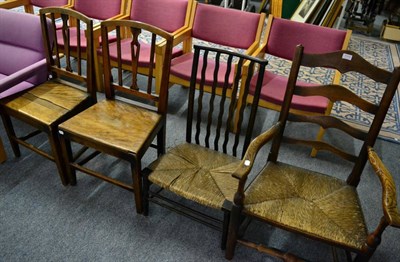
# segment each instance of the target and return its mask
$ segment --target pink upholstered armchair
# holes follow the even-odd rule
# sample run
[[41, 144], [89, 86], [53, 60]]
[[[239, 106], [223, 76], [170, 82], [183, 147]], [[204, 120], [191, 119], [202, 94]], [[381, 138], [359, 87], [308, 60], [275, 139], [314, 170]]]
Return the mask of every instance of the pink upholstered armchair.
[[[48, 79], [48, 75], [43, 42], [39, 17], [34, 16], [29, 14], [19, 13], [4, 9], [0, 9], [0, 99], [4, 99], [14, 94], [44, 82]], [[0, 138], [0, 163], [6, 160], [6, 156]]]
[[[127, 14], [118, 19], [131, 20], [146, 23], [164, 30], [173, 35], [175, 41], [178, 34], [191, 26], [194, 4], [194, 0], [132, 0], [127, 3]], [[141, 39], [141, 48], [147, 50], [141, 50], [141, 57], [139, 58], [138, 73], [145, 75], [154, 75], [156, 83], [156, 92], [159, 93], [160, 81], [160, 77], [162, 74], [162, 68], [157, 66], [159, 63], [155, 62], [155, 68], [149, 68], [150, 63], [149, 58], [150, 51], [149, 46], [150, 46], [146, 41], [152, 41], [149, 39]], [[121, 40], [122, 66], [125, 70], [130, 70], [131, 66], [131, 54], [130, 39]], [[117, 67], [117, 51], [116, 44], [112, 44], [110, 47], [110, 57], [113, 67]], [[172, 56], [177, 57], [183, 54], [182, 48], [174, 48]], [[163, 54], [159, 54], [159, 57], [155, 60], [162, 60]], [[101, 61], [101, 49], [98, 53], [99, 55], [98, 60]], [[98, 71], [97, 76], [101, 77], [102, 73]], [[154, 74], [148, 70], [155, 70]], [[99, 78], [97, 82], [101, 83]]]
[[[177, 84], [188, 87], [190, 79], [193, 60], [192, 46], [193, 38], [210, 43], [206, 45], [215, 45], [234, 50], [241, 49], [245, 55], [252, 54], [255, 50], [258, 47], [265, 18], [265, 14], [258, 14], [252, 13], [210, 5], [198, 3], [196, 7], [194, 17], [193, 27], [183, 31], [177, 37], [177, 42], [183, 42], [183, 44], [185, 54], [172, 60], [170, 82], [172, 84]], [[211, 91], [211, 86], [213, 79], [212, 73], [214, 70], [214, 65], [208, 68], [205, 82], [207, 86], [206, 91]], [[225, 81], [222, 74], [217, 81], [219, 88]], [[233, 74], [228, 82], [233, 84]], [[221, 62], [220, 67], [227, 67], [226, 64]], [[232, 70], [235, 70], [235, 64], [232, 64]], [[200, 61], [199, 69], [200, 68], [203, 61]], [[220, 87], [216, 92], [220, 93]], [[210, 60], [208, 63], [212, 63]]]
[[72, 0], [7, 0], [9, 1], [0, 2], [0, 8], [10, 9], [22, 6], [24, 6], [25, 12], [34, 14], [34, 7], [40, 7], [38, 8], [53, 6], [64, 6], [69, 4]]
[[[280, 61], [285, 60], [292, 61], [295, 49], [298, 44], [303, 44], [306, 53], [319, 53], [330, 52], [347, 49], [351, 34], [350, 30], [345, 31], [324, 27], [317, 26], [305, 23], [301, 23], [279, 18], [275, 18], [270, 14], [268, 21], [265, 37], [262, 44], [253, 54], [254, 56], [263, 57], [267, 55], [273, 56]], [[259, 104], [260, 106], [278, 111], [280, 111], [284, 98], [288, 77], [287, 75], [275, 73], [271, 70], [267, 69], [264, 74], [264, 79]], [[291, 112], [304, 115], [321, 114], [329, 115], [331, 111], [333, 104], [323, 97], [305, 97], [293, 96]], [[252, 79], [250, 91], [251, 96], [248, 97], [248, 103], [252, 103], [256, 79]], [[337, 70], [331, 83], [336, 84], [340, 81], [340, 73]], [[307, 83], [303, 81], [301, 84], [307, 86], [316, 85], [312, 82]], [[318, 136], [320, 140], [324, 132], [322, 128]], [[286, 71], [288, 72], [290, 68], [290, 63]]]

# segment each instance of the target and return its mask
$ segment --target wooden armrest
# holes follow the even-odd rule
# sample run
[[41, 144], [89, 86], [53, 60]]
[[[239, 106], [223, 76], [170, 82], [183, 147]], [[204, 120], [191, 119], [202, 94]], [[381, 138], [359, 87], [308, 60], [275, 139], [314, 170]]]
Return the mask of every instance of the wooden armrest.
[[31, 3], [27, 0], [9, 0], [11, 1], [6, 1], [0, 2], [0, 8], [6, 9], [10, 9], [21, 6], [28, 5]]
[[395, 227], [400, 228], [400, 214], [397, 207], [396, 188], [394, 181], [392, 176], [383, 163], [379, 157], [373, 149], [374, 148], [368, 147], [368, 154], [369, 160], [372, 166], [380, 180], [382, 185], [382, 201], [383, 209], [385, 217], [390, 225]]
[[278, 122], [269, 129], [260, 135], [253, 139], [248, 148], [243, 159], [242, 160], [239, 166], [235, 171], [232, 176], [241, 180], [246, 180], [248, 175], [251, 170], [258, 152], [263, 146], [267, 143], [278, 133], [282, 126], [281, 122]]
[[[175, 46], [181, 43], [185, 40], [190, 38], [191, 36], [191, 31], [192, 29], [188, 27], [183, 27], [177, 30], [173, 33], [172, 34], [174, 37], [173, 42], [173, 46]], [[158, 44], [159, 49], [160, 48], [163, 48], [166, 43], [164, 40]]]

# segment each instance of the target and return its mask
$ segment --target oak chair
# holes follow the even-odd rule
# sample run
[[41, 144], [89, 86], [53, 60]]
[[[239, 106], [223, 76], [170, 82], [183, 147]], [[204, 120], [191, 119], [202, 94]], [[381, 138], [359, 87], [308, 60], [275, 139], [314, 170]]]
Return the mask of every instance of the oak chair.
[[[80, 171], [116, 185], [124, 189], [134, 192], [137, 213], [142, 213], [142, 190], [141, 159], [150, 146], [157, 148], [157, 154], [165, 153], [165, 131], [168, 94], [168, 82], [170, 63], [172, 51], [172, 35], [156, 27], [143, 23], [126, 20], [115, 20], [101, 22], [102, 36], [102, 45], [104, 78], [106, 99], [94, 105], [88, 109], [68, 120], [60, 125], [61, 136], [65, 151], [67, 170], [72, 183], [76, 185], [76, 171]], [[98, 171], [91, 169], [85, 164], [100, 153], [103, 153], [129, 162], [131, 166], [132, 183], [123, 182]], [[145, 50], [146, 63], [153, 67], [156, 56], [162, 63], [163, 71], [161, 82], [160, 95], [154, 93], [153, 75], [149, 74], [148, 81], [141, 81], [138, 77], [138, 67], [142, 65], [142, 50]], [[125, 37], [124, 32], [130, 33], [130, 50], [125, 50], [132, 57], [132, 63], [130, 68], [132, 85], [128, 87], [124, 84], [122, 62], [121, 39]], [[111, 66], [111, 51], [109, 47], [113, 44], [108, 40], [112, 37], [116, 37], [118, 69]], [[72, 152], [71, 140], [95, 151], [88, 156], [82, 155], [83, 151]], [[139, 39], [146, 31], [151, 33], [151, 39], [150, 52], [143, 48]], [[161, 48], [156, 45], [156, 38], [162, 38], [166, 44]], [[107, 33], [115, 29], [115, 36]], [[156, 138], [156, 144], [152, 144]]]
[[[118, 19], [123, 20], [123, 19], [146, 23], [157, 27], [171, 33], [174, 37], [174, 41], [179, 32], [190, 27], [194, 10], [194, 0], [149, 0], [145, 1], [141, 0], [133, 0], [127, 2], [127, 10], [125, 15], [119, 17]], [[121, 41], [122, 55], [122, 66], [125, 70], [129, 70], [131, 67], [131, 56], [124, 54], [124, 50], [130, 50], [130, 39], [125, 39]], [[139, 74], [148, 76], [150, 70], [155, 71], [154, 76], [160, 76], [162, 73], [162, 68], [157, 67], [158, 62], [155, 62], [155, 68], [149, 68], [149, 64], [142, 61], [138, 69]], [[110, 45], [112, 66], [117, 67], [116, 58], [116, 45]], [[141, 40], [142, 49], [143, 54], [149, 50], [148, 37], [144, 36]], [[173, 49], [172, 57], [177, 57], [183, 54], [182, 47], [177, 47]], [[103, 90], [101, 78], [102, 74], [102, 67], [100, 66], [97, 74], [99, 81], [99, 90]], [[162, 77], [156, 77], [156, 91], [158, 94], [160, 83], [158, 81]], [[101, 64], [102, 55], [100, 50], [98, 53], [98, 59]]]
[[[237, 243], [285, 259], [294, 259], [294, 255], [251, 242], [238, 235], [238, 231], [243, 215], [249, 218], [255, 218], [266, 223], [346, 250], [348, 257], [354, 252], [358, 255], [356, 260], [368, 260], [379, 244], [384, 229], [390, 224], [398, 227], [398, 214], [394, 207], [396, 199], [391, 184], [382, 176], [384, 216], [375, 229], [369, 232], [365, 222], [362, 208], [357, 189], [363, 170], [368, 158], [368, 148], [374, 145], [384, 119], [400, 80], [400, 67], [390, 72], [374, 66], [352, 51], [340, 51], [323, 54], [305, 54], [303, 46], [297, 46], [288, 82], [285, 98], [278, 121], [271, 130], [266, 132], [251, 143], [241, 164], [234, 173], [239, 185], [235, 194], [230, 221], [226, 258], [231, 259]], [[351, 71], [357, 72], [385, 85], [386, 89], [380, 101], [376, 104], [363, 99], [345, 87], [338, 85], [323, 85], [312, 87], [304, 86], [297, 82], [300, 66], [316, 68], [321, 67], [335, 68], [344, 74]], [[355, 105], [359, 108], [374, 115], [373, 121], [367, 132], [353, 127], [335, 117], [322, 115], [308, 116], [289, 113], [294, 95], [303, 96], [325, 96], [332, 102], [344, 101]], [[346, 180], [329, 174], [324, 174], [279, 161], [286, 161], [279, 155], [283, 141], [297, 146], [305, 145], [333, 153], [342, 158], [353, 163], [352, 169]], [[272, 143], [267, 163], [245, 190], [246, 180], [250, 173], [258, 151], [271, 139]], [[318, 124], [331, 132], [329, 141], [317, 141], [300, 138], [307, 135], [308, 131], [304, 123]], [[340, 141], [346, 140], [347, 135], [351, 139], [363, 142], [360, 150], [356, 153], [346, 152], [340, 148]], [[294, 137], [287, 131], [299, 129], [299, 123], [304, 131]]]
[[[194, 17], [193, 26], [181, 31], [177, 36], [174, 42], [174, 46], [183, 42], [183, 55], [172, 59], [170, 83], [189, 87], [191, 78], [191, 70], [194, 56], [192, 50], [194, 39], [206, 42], [212, 46], [218, 46], [236, 51], [239, 49], [246, 55], [251, 54], [258, 48], [265, 19], [265, 14], [258, 14], [206, 4], [196, 3]], [[213, 67], [209, 66], [205, 78], [205, 92], [211, 92], [211, 85], [213, 82]], [[218, 87], [217, 92], [219, 94], [225, 89], [221, 87], [225, 84], [224, 78], [219, 78], [217, 82]], [[227, 63], [221, 60], [220, 67], [226, 68]], [[233, 82], [233, 74], [229, 80], [230, 86]], [[228, 96], [230, 96], [231, 89], [227, 89]], [[233, 62], [231, 70], [234, 70], [235, 65]], [[207, 63], [212, 63], [211, 58]]]
[[[76, 11], [60, 8], [44, 8], [39, 11], [40, 15], [48, 69], [52, 78], [45, 82], [16, 95], [0, 100], [1, 114], [8, 137], [15, 155], [20, 157], [20, 144], [55, 162], [57, 166], [63, 185], [67, 185], [69, 181], [65, 171], [58, 133], [58, 125], [73, 115], [95, 103], [96, 99], [96, 93], [94, 87], [92, 20]], [[54, 44], [58, 37], [55, 31], [57, 18], [61, 16], [64, 43], [69, 43], [70, 19], [79, 19], [78, 32], [84, 23], [86, 28], [85, 37], [87, 42], [86, 51], [88, 55], [86, 64], [79, 57], [72, 62], [68, 44], [64, 48], [64, 55], [60, 55], [58, 45]], [[43, 132], [46, 133], [51, 147], [51, 153], [30, 143], [29, 139]], [[11, 118], [15, 118], [33, 127], [35, 131], [30, 134], [17, 136], [13, 126]], [[83, 50], [78, 44], [78, 52]]]
[[45, 7], [56, 6], [62, 7], [63, 6], [69, 5], [72, 0], [5, 0], [7, 1], [0, 2], [0, 8], [9, 9], [15, 8], [23, 6], [26, 13], [30, 13], [33, 14], [34, 12], [34, 7], [43, 8]]
[[[224, 249], [228, 223], [229, 211], [224, 205], [226, 200], [232, 201], [233, 194], [238, 182], [230, 176], [240, 162], [240, 157], [246, 150], [252, 137], [257, 110], [257, 104], [252, 105], [250, 114], [244, 115], [244, 108], [241, 108], [240, 129], [238, 133], [230, 134], [230, 127], [233, 122], [234, 113], [238, 89], [249, 89], [249, 81], [239, 84], [243, 73], [242, 68], [244, 61], [250, 61], [250, 73], [256, 72], [254, 67], [259, 67], [262, 71], [267, 63], [266, 61], [245, 55], [211, 47], [203, 47], [194, 45], [195, 49], [187, 112], [186, 142], [174, 147], [149, 166], [144, 177], [144, 188], [145, 214], [148, 214], [149, 200], [175, 210], [218, 230], [223, 230], [221, 244]], [[164, 189], [208, 208], [224, 211], [224, 221], [201, 212], [197, 212], [166, 198], [164, 192], [157, 192], [157, 188]], [[211, 84], [212, 89], [210, 94], [205, 93], [207, 72], [212, 67], [214, 78]], [[217, 96], [218, 80], [220, 76], [225, 81], [222, 92]], [[238, 64], [237, 71], [231, 71], [231, 65], [236, 62]], [[200, 64], [208, 59], [214, 57], [211, 64], [206, 63]], [[227, 61], [227, 67], [220, 67], [221, 61]], [[260, 89], [263, 74], [259, 74], [259, 87]], [[234, 75], [233, 84], [228, 82]], [[150, 190], [150, 184], [154, 184]]]
[[[301, 43], [304, 47], [306, 52], [313, 53], [320, 53], [338, 51], [347, 49], [351, 35], [351, 31], [340, 30], [287, 20], [287, 19], [276, 18], [272, 15], [269, 15], [266, 31], [264, 38], [263, 43], [252, 55], [259, 57], [272, 56], [279, 62], [280, 67], [282, 61], [286, 60], [290, 62], [293, 58], [293, 54], [296, 46]], [[284, 74], [276, 72], [277, 68], [267, 69], [265, 73], [263, 87], [261, 93], [260, 106], [280, 112], [284, 98], [290, 65], [289, 63], [287, 70]], [[292, 101], [293, 105], [291, 112], [304, 115], [309, 115], [322, 114], [329, 115], [332, 109], [333, 104], [323, 97], [306, 97], [294, 96]], [[312, 86], [317, 84], [314, 79], [306, 81], [299, 79], [300, 83], [308, 86]], [[337, 70], [331, 82], [335, 84], [339, 83], [341, 75]], [[328, 73], [321, 70], [319, 78], [325, 78]], [[318, 135], [318, 139], [321, 139], [323, 135], [323, 128]], [[250, 94], [253, 94], [254, 84], [251, 84]], [[247, 103], [252, 103], [252, 95], [247, 99]], [[314, 156], [317, 151], [313, 151]]]

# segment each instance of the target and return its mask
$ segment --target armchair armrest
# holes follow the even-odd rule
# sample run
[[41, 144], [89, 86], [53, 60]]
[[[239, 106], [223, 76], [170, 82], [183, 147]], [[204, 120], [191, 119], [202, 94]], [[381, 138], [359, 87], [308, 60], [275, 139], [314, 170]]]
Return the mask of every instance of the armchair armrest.
[[29, 1], [27, 0], [9, 0], [11, 1], [6, 1], [0, 2], [0, 8], [9, 9], [16, 8], [14, 7], [24, 6], [29, 4]]
[[33, 64], [14, 73], [0, 80], [0, 92], [2, 92], [29, 78], [33, 76], [37, 73], [37, 70], [46, 65], [46, 59], [43, 59]]
[[373, 149], [374, 148], [368, 147], [368, 154], [369, 160], [372, 166], [380, 180], [382, 185], [382, 202], [384, 214], [387, 221], [391, 226], [395, 227], [400, 228], [400, 214], [397, 207], [396, 189], [394, 181], [392, 176], [383, 163], [379, 157]]
[[245, 181], [253, 166], [257, 154], [262, 147], [267, 143], [278, 133], [282, 126], [282, 122], [278, 122], [269, 129], [260, 135], [253, 139], [248, 148], [243, 159], [242, 160], [239, 166], [235, 171], [232, 176], [240, 180]]

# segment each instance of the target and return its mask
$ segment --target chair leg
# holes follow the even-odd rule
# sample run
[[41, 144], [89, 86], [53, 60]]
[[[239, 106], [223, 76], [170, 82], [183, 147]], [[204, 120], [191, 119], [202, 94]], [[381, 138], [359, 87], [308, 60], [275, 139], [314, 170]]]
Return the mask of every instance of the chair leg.
[[50, 127], [50, 131], [48, 136], [55, 163], [57, 167], [59, 175], [63, 185], [65, 186], [69, 184], [69, 180], [66, 171], [64, 160], [62, 154], [61, 144], [60, 141], [58, 133], [58, 129], [54, 127]]
[[21, 155], [19, 145], [16, 141], [16, 136], [11, 119], [9, 115], [5, 114], [1, 114], [3, 122], [8, 138], [15, 156], [16, 157], [20, 157]]
[[150, 182], [148, 178], [149, 174], [150, 176], [150, 171], [148, 172], [145, 170], [143, 173], [143, 214], [144, 216], [148, 216], [149, 210], [149, 196], [150, 198], [149, 192], [151, 183]]
[[230, 212], [228, 210], [224, 210], [223, 228], [222, 232], [221, 243], [221, 248], [222, 250], [226, 250], [226, 245], [228, 234], [229, 225], [230, 217]]
[[77, 183], [76, 173], [75, 169], [71, 167], [70, 163], [74, 162], [73, 161], [73, 157], [71, 145], [71, 141], [68, 139], [66, 139], [64, 135], [60, 135], [60, 141], [63, 159], [65, 160], [63, 160], [65, 164], [66, 174], [68, 178], [70, 186], [71, 185], [76, 185]]
[[[325, 131], [325, 129], [321, 127], [317, 135], [316, 140], [317, 141], [321, 141], [324, 135]], [[317, 149], [313, 148], [311, 154], [310, 153], [311, 157], [315, 157], [318, 151]]]
[[158, 156], [165, 154], [166, 150], [166, 127], [165, 129], [166, 124], [165, 123], [157, 135], [157, 152]]
[[2, 163], [6, 161], [7, 157], [4, 147], [1, 137], [0, 139], [0, 163]]
[[235, 205], [233, 205], [230, 213], [230, 217], [228, 234], [226, 244], [225, 258], [229, 260], [233, 258], [237, 242], [238, 234], [241, 218], [241, 208]]
[[141, 165], [141, 160], [134, 156], [132, 161], [131, 162], [132, 177], [133, 183], [134, 195], [136, 207], [136, 211], [138, 214], [142, 214], [143, 212], [142, 188]]

